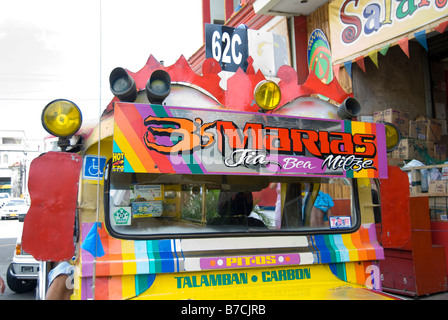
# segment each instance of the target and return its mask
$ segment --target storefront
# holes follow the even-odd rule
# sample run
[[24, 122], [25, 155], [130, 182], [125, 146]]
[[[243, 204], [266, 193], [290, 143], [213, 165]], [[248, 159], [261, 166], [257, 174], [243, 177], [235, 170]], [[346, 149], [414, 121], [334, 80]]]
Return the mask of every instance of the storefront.
[[[308, 38], [314, 29], [320, 29], [328, 40], [331, 50], [334, 75], [348, 92], [352, 92], [361, 103], [363, 116], [373, 116], [374, 112], [391, 108], [408, 112], [410, 121], [420, 116], [446, 120], [447, 97], [446, 88], [448, 45], [447, 36], [448, 14], [448, 5], [446, 1], [366, 1], [337, 0], [333, 1], [306, 1], [296, 4], [285, 1], [244, 1], [243, 5], [234, 8], [234, 12], [226, 14], [225, 26], [236, 27], [242, 23], [251, 29], [268, 31], [285, 36], [288, 40], [288, 51], [291, 64], [297, 71], [299, 84], [304, 82], [308, 74], [307, 53]], [[199, 72], [201, 63], [205, 58], [203, 46], [189, 61]], [[208, 14], [204, 11], [204, 23], [209, 23]], [[211, 1], [204, 0], [205, 5]]]
[[[334, 74], [361, 103], [362, 111], [358, 119], [365, 121], [386, 121], [394, 123], [400, 130], [402, 137], [401, 143], [389, 156], [389, 165], [403, 166], [413, 160], [418, 161], [418, 165], [434, 165], [425, 168], [428, 176], [423, 174], [418, 178], [411, 178], [412, 183], [421, 183], [421, 188], [413, 186], [408, 200], [404, 200], [410, 208], [399, 214], [406, 217], [406, 221], [397, 221], [397, 208], [390, 206], [388, 214], [382, 200], [383, 231], [382, 240], [386, 259], [381, 262], [382, 282], [385, 290], [412, 295], [431, 292], [440, 283], [426, 270], [431, 270], [435, 273], [443, 253], [438, 245], [448, 247], [448, 239], [444, 236], [447, 230], [446, 181], [441, 174], [445, 169], [437, 165], [446, 162], [447, 130], [447, 95], [446, 84], [448, 80], [448, 6], [446, 1], [353, 1], [335, 0], [328, 3], [328, 36], [332, 52]], [[420, 211], [416, 215], [409, 204], [423, 199]], [[400, 225], [392, 238], [386, 234], [392, 224]], [[417, 245], [425, 243], [425, 247]], [[445, 258], [448, 253], [445, 248]]]
[[[389, 155], [389, 164], [401, 166], [411, 160], [417, 160], [426, 165], [444, 164], [447, 156], [446, 148], [448, 144], [447, 121], [448, 46], [448, 1], [408, 0], [399, 1], [383, 0], [362, 0], [302, 1], [298, 3], [284, 0], [266, 1], [248, 0], [224, 20], [226, 26], [237, 27], [241, 22], [251, 29], [280, 33], [287, 37], [290, 64], [297, 72], [298, 84], [304, 83], [310, 71], [308, 40], [315, 29], [319, 29], [324, 38], [328, 39], [331, 55], [326, 61], [317, 61], [322, 72], [327, 71], [324, 66], [332, 65], [330, 78], [335, 77], [345, 90], [359, 100], [362, 108], [358, 120], [367, 122], [386, 121], [394, 123], [401, 133], [403, 142]], [[440, 172], [438, 180], [417, 189], [412, 188], [410, 192], [428, 198], [429, 205], [421, 210], [428, 212], [423, 221], [416, 221], [411, 209], [401, 213], [407, 217], [404, 225], [394, 236], [408, 239], [407, 246], [388, 237], [385, 246], [387, 255], [392, 263], [384, 264], [383, 286], [412, 295], [430, 292], [434, 288], [419, 286], [422, 281], [440, 287], [436, 280], [416, 270], [434, 266], [443, 253], [435, 245], [448, 246], [448, 239], [444, 238], [448, 226], [446, 201], [448, 194], [446, 181], [441, 178], [442, 166], [426, 169]], [[193, 65], [205, 59], [203, 47], [189, 60]], [[393, 217], [383, 223], [383, 230], [393, 224], [402, 223]], [[400, 275], [394, 272], [402, 268], [416, 271], [409, 274], [401, 271]], [[412, 233], [410, 225], [426, 232]], [[410, 243], [426, 243], [418, 248]], [[397, 254], [404, 254], [397, 259]], [[284, 28], [273, 28], [280, 25]]]

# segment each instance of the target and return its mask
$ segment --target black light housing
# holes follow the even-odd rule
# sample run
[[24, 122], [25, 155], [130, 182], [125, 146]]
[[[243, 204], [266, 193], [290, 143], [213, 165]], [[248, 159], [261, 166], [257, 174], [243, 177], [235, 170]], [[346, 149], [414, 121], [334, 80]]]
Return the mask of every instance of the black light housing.
[[111, 72], [109, 79], [110, 87], [112, 92], [120, 101], [127, 102], [133, 102], [137, 99], [137, 94], [136, 85], [134, 80], [127, 72], [124, 68], [118, 67]]
[[337, 115], [342, 119], [350, 120], [354, 117], [360, 114], [361, 110], [361, 108], [360, 104], [357, 99], [350, 97], [349, 97], [340, 105], [337, 111]]
[[146, 85], [146, 91], [147, 97], [150, 103], [161, 104], [164, 100], [169, 94], [171, 90], [171, 80], [170, 76], [166, 71], [162, 70], [155, 70], [151, 75]]

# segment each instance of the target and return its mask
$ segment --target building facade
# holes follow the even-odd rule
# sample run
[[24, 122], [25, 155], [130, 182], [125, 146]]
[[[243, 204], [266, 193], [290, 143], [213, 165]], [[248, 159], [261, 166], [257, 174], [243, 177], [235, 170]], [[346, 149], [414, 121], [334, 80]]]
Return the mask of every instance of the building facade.
[[[429, 164], [445, 161], [446, 155], [446, 147], [448, 143], [447, 122], [448, 44], [448, 1], [407, 1], [333, 0], [299, 1], [277, 0], [243, 0], [239, 2], [232, 0], [203, 0], [203, 23], [223, 23], [227, 26], [236, 28], [243, 24], [249, 29], [267, 31], [284, 36], [287, 40], [288, 64], [296, 70], [298, 84], [304, 83], [308, 76], [310, 68], [308, 40], [314, 30], [319, 29], [326, 36], [331, 52], [329, 64], [331, 69], [332, 77], [337, 79], [346, 92], [352, 94], [360, 103], [362, 108], [359, 120], [371, 122], [376, 112], [393, 112], [392, 116], [386, 119], [398, 126], [404, 138], [423, 138], [423, 142], [416, 140], [405, 140], [413, 143], [413, 149], [419, 149], [424, 144], [424, 151], [418, 155], [408, 153], [396, 155], [397, 159], [415, 156]], [[194, 71], [200, 74], [205, 57], [205, 44], [188, 60]], [[419, 132], [419, 126], [414, 124], [415, 120], [426, 121], [426, 132]]]
[[42, 142], [37, 140], [31, 140], [26, 138], [26, 133], [22, 130], [0, 130], [0, 193], [7, 193], [13, 197], [26, 197], [28, 193], [27, 188], [27, 178], [31, 161], [40, 154], [42, 146]]

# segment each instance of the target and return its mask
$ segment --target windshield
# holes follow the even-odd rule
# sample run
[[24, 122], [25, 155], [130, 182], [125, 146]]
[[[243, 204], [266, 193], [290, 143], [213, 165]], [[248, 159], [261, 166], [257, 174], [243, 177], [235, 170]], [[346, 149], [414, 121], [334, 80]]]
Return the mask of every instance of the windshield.
[[356, 178], [387, 178], [384, 125], [379, 124], [245, 112], [124, 103], [114, 105], [114, 127], [113, 144], [105, 196], [106, 224], [115, 237], [189, 237], [204, 235], [278, 234], [351, 231], [359, 227]]
[[164, 236], [177, 237], [193, 236], [203, 234], [215, 235], [236, 234], [270, 234], [275, 235], [294, 232], [340, 232], [355, 229], [358, 221], [356, 201], [353, 194], [351, 180], [346, 178], [299, 178], [264, 176], [218, 176], [196, 177], [192, 175], [117, 174], [112, 172], [108, 187], [110, 188], [106, 206], [109, 227], [117, 237], [160, 237]]
[[8, 206], [13, 206], [26, 205], [25, 201], [23, 200], [11, 200], [5, 205]]

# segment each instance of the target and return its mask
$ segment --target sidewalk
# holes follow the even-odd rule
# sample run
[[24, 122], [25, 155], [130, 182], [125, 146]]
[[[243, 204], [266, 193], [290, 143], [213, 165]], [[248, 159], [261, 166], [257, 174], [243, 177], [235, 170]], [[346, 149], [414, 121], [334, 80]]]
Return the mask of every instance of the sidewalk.
[[424, 300], [448, 300], [448, 292], [444, 292], [440, 293], [437, 293], [425, 296], [418, 297], [415, 299]]
[[403, 299], [404, 300], [448, 300], [448, 292], [442, 292], [440, 293], [436, 293], [428, 295], [419, 296], [417, 297], [401, 295], [393, 294]]

